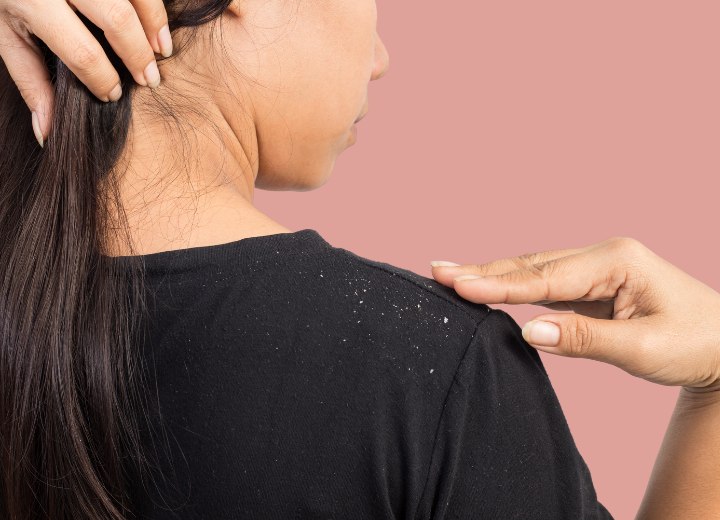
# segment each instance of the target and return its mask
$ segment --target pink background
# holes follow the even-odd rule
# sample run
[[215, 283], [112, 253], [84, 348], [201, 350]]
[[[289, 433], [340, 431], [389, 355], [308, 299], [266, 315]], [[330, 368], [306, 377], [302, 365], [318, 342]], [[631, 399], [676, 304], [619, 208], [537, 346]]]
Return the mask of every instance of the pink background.
[[[530, 252], [588, 245], [616, 235], [634, 237], [671, 262], [712, 287], [720, 287], [717, 228], [720, 161], [720, 4], [716, 1], [547, 1], [401, 2], [378, 0], [379, 29], [390, 54], [389, 74], [369, 86], [369, 114], [358, 126], [358, 141], [338, 158], [333, 176], [321, 189], [303, 193], [257, 191], [256, 205], [290, 229], [315, 228], [333, 245], [431, 277], [429, 260], [479, 263]], [[635, 378], [613, 366], [541, 353], [579, 449], [590, 468], [599, 498], [617, 519], [634, 518], [676, 399], [677, 388], [660, 386]], [[550, 309], [529, 305], [493, 305], [510, 313], [520, 324]]]

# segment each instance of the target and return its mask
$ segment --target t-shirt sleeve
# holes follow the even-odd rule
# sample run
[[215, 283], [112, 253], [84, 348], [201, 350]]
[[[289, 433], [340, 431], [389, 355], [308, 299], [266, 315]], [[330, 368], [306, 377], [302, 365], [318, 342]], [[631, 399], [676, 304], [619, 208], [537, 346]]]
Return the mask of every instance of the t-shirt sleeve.
[[469, 518], [544, 520], [612, 519], [611, 515], [597, 499], [590, 472], [575, 444], [559, 402], [537, 351], [525, 342], [519, 325], [504, 311], [495, 309], [480, 321], [463, 357], [447, 396], [435, 437], [427, 479], [418, 506], [416, 520], [464, 519]]

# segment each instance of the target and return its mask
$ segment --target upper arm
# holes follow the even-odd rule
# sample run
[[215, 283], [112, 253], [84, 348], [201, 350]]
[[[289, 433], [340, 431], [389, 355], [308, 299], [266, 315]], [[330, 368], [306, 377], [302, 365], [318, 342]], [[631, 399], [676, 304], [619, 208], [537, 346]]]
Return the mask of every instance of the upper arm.
[[486, 518], [521, 519], [612, 519], [610, 513], [598, 502], [589, 470], [575, 444], [558, 400], [537, 352], [523, 340], [520, 328], [507, 313], [497, 309], [481, 321], [456, 373], [438, 427], [426, 482], [415, 519]]

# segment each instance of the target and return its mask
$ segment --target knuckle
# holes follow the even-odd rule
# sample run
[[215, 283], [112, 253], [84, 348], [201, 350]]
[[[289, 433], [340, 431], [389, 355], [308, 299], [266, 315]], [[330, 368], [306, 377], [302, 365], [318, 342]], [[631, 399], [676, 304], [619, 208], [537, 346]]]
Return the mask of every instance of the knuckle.
[[609, 239], [610, 246], [616, 251], [621, 253], [625, 256], [637, 257], [643, 255], [647, 252], [647, 247], [636, 239], [624, 236], [618, 236]]
[[568, 345], [568, 350], [571, 355], [579, 357], [585, 357], [589, 354], [592, 347], [593, 339], [592, 328], [585, 322], [581, 320], [576, 322], [574, 326], [569, 330], [571, 342]]
[[623, 267], [626, 272], [631, 274], [634, 273], [638, 276], [645, 276], [651, 257], [651, 251], [643, 244], [638, 240], [628, 237], [614, 237], [610, 243], [612, 256], [616, 259], [617, 264]]
[[541, 264], [545, 261], [545, 257], [544, 253], [534, 252], [530, 253], [523, 254], [513, 258], [513, 262], [518, 269], [526, 269], [532, 271], [536, 271], [537, 264]]
[[533, 261], [534, 253], [526, 253], [513, 258], [514, 264], [520, 268], [524, 268], [530, 265], [532, 265]]
[[532, 265], [527, 259], [527, 255], [522, 255], [510, 259], [510, 263], [515, 270], [523, 270], [527, 269]]
[[31, 16], [33, 9], [38, 7], [36, 4], [36, 0], [27, 0], [22, 2], [15, 2], [3, 3], [0, 11], [4, 14], [3, 18], [7, 20], [16, 19], [27, 23], [28, 20]]
[[552, 281], [556, 273], [556, 264], [553, 262], [545, 262], [533, 265], [533, 273], [535, 277], [543, 282], [543, 298], [550, 300]]
[[532, 264], [532, 270], [535, 275], [544, 280], [548, 280], [551, 279], [555, 271], [556, 262], [541, 262], [539, 263]]
[[106, 17], [108, 28], [109, 30], [117, 32], [124, 30], [133, 20], [136, 15], [135, 11], [131, 4], [125, 0], [120, 1], [115, 1], [108, 9]]
[[100, 50], [94, 45], [87, 43], [79, 43], [73, 52], [73, 62], [77, 68], [83, 71], [87, 71], [93, 68], [98, 62], [100, 58]]
[[551, 277], [553, 268], [553, 262], [542, 262], [539, 254], [528, 254], [518, 258], [516, 265], [518, 267], [518, 271], [522, 273], [528, 273], [533, 277], [542, 280], [547, 280]]

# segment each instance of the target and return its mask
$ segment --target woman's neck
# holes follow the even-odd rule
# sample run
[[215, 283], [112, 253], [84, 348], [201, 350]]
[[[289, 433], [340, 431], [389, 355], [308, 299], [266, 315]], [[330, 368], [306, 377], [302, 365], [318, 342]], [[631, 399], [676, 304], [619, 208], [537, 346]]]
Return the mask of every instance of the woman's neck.
[[187, 208], [173, 202], [168, 198], [164, 204], [154, 204], [142, 211], [127, 211], [130, 237], [134, 248], [132, 252], [125, 243], [114, 241], [109, 252], [104, 253], [111, 256], [128, 255], [141, 255], [172, 250], [221, 244], [255, 236], [292, 232], [253, 206], [244, 199], [225, 189], [218, 189], [211, 193], [191, 200], [186, 196], [177, 199], [187, 203]]
[[[251, 161], [248, 157], [257, 157], [258, 149], [256, 133], [252, 131], [231, 128], [220, 112], [207, 104], [203, 120], [183, 119], [185, 135], [179, 136], [178, 129], [135, 111], [124, 154], [117, 169], [118, 186], [134, 249], [133, 253], [122, 240], [110, 239], [105, 254], [112, 256], [142, 254], [225, 243], [245, 238], [291, 231], [254, 207], [253, 199], [259, 161]], [[113, 211], [112, 215], [118, 225], [117, 213]], [[238, 135], [245, 136], [242, 143]]]

